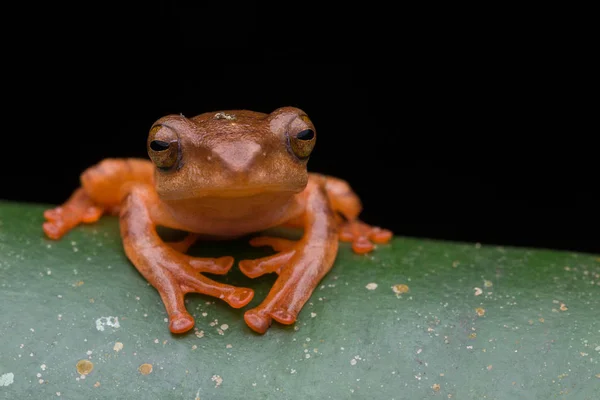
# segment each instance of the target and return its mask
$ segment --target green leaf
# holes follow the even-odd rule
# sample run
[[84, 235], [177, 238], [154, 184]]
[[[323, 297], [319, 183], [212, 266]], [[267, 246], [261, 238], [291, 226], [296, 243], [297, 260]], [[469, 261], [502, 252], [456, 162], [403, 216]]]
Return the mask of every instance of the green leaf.
[[[600, 389], [600, 258], [596, 255], [528, 249], [504, 248], [397, 237], [368, 256], [355, 255], [343, 242], [334, 267], [306, 305], [294, 326], [275, 325], [263, 336], [254, 333], [244, 324], [243, 311], [261, 302], [276, 278], [270, 275], [251, 281], [234, 268], [227, 276], [215, 279], [256, 289], [252, 304], [236, 311], [220, 300], [201, 295], [187, 295], [187, 308], [196, 319], [197, 332], [176, 336], [169, 333], [162, 300], [124, 256], [116, 217], [105, 217], [96, 224], [78, 227], [59, 241], [46, 240], [41, 230], [43, 206], [0, 202], [0, 398], [15, 399], [37, 398], [256, 399], [414, 399], [435, 398], [472, 399], [568, 398], [593, 399]], [[237, 260], [265, 255], [264, 250], [251, 248], [245, 239], [231, 242], [200, 243], [193, 248], [193, 255], [234, 255]], [[91, 361], [94, 370], [81, 377], [75, 365], [81, 360]], [[138, 371], [142, 364], [152, 364], [152, 372], [145, 376]], [[392, 286], [407, 285], [408, 293], [395, 293]]]

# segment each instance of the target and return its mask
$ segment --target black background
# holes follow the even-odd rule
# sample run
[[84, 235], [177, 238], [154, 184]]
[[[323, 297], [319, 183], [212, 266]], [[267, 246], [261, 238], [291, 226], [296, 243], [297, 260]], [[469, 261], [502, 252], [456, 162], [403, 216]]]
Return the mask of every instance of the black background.
[[[412, 25], [399, 21], [380, 36], [366, 37], [366, 27], [336, 12], [309, 14], [302, 10], [269, 14], [249, 2], [232, 7], [200, 3], [195, 8], [173, 5], [80, 10], [52, 8], [14, 16], [22, 23], [4, 49], [4, 97], [11, 106], [5, 107], [1, 199], [55, 204], [64, 201], [78, 184], [79, 173], [105, 157], [146, 157], [145, 140], [150, 125], [164, 114], [179, 113], [190, 116], [208, 111], [243, 108], [266, 112], [288, 105], [305, 109], [317, 127], [318, 141], [308, 169], [347, 179], [364, 202], [363, 220], [391, 229], [398, 235], [509, 245], [518, 245], [600, 252], [600, 223], [597, 192], [600, 151], [593, 143], [599, 129], [584, 122], [597, 112], [575, 90], [586, 90], [582, 71], [587, 65], [578, 52], [549, 33], [542, 37], [524, 32], [511, 37], [509, 29], [486, 29], [485, 24], [435, 23], [428, 13]], [[378, 26], [380, 16], [369, 20]]]

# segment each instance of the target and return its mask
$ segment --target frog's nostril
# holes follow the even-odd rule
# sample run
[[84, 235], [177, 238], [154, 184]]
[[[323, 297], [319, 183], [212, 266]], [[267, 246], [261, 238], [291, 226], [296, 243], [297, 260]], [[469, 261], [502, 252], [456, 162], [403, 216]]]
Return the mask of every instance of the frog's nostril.
[[223, 163], [226, 168], [235, 172], [244, 172], [252, 165], [256, 157], [260, 152], [261, 146], [253, 142], [235, 142], [231, 143], [226, 143], [220, 144], [214, 147], [213, 152]]

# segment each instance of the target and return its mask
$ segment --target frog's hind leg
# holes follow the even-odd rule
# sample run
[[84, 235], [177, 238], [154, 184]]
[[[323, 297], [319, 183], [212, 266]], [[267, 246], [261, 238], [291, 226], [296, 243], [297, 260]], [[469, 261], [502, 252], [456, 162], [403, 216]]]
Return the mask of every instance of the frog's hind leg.
[[353, 251], [359, 254], [363, 254], [371, 252], [375, 248], [374, 243], [388, 243], [391, 239], [393, 235], [391, 231], [377, 227], [371, 226], [359, 220], [358, 216], [362, 210], [362, 205], [358, 196], [354, 193], [349, 185], [346, 181], [334, 177], [319, 175], [314, 178], [325, 180], [325, 188], [333, 209], [344, 218], [340, 218], [339, 239], [345, 242], [351, 242]]
[[46, 221], [43, 225], [43, 229], [47, 237], [55, 240], [59, 239], [72, 229], [81, 223], [94, 223], [105, 213], [118, 214], [123, 187], [128, 183], [135, 182], [151, 183], [153, 179], [153, 167], [149, 161], [140, 159], [106, 159], [86, 170], [80, 175], [81, 187], [75, 190], [65, 203], [55, 208], [44, 211]]

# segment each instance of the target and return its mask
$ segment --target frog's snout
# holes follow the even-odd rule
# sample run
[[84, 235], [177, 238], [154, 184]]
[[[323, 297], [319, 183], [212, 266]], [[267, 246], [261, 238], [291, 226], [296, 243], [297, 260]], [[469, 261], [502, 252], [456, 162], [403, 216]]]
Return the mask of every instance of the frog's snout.
[[237, 141], [235, 142], [223, 143], [216, 145], [213, 149], [213, 153], [220, 161], [226, 170], [236, 174], [246, 174], [252, 166], [261, 150], [261, 146], [255, 142], [247, 141]]

